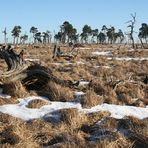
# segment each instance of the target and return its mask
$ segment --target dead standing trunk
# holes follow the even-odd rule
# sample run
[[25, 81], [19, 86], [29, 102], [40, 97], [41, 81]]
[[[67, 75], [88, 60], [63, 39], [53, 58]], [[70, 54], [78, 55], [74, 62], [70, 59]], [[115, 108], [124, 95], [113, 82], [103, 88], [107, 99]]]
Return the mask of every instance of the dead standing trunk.
[[135, 48], [135, 44], [133, 35], [134, 31], [134, 27], [136, 22], [136, 12], [134, 15], [132, 14], [131, 13], [132, 19], [126, 23], [130, 23], [130, 25], [126, 26], [130, 28], [130, 34], [129, 32], [130, 39], [132, 42], [132, 47]]

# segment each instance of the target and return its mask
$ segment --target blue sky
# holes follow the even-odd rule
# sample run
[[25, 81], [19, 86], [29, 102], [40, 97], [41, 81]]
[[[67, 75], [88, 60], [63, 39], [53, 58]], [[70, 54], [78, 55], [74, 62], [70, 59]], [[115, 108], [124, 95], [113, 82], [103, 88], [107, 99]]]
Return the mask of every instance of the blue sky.
[[48, 30], [52, 32], [55, 30], [57, 32], [60, 26], [64, 21], [68, 21], [73, 24], [73, 26], [77, 29], [79, 33], [82, 29], [82, 27], [86, 24], [90, 25], [94, 29], [96, 28], [101, 29], [102, 25], [113, 26], [124, 31], [128, 31], [126, 22], [131, 18], [130, 14], [136, 12], [137, 16], [136, 30], [137, 32], [142, 22], [148, 23], [148, 0], [0, 0], [0, 6], [1, 4], [0, 13], [0, 40], [4, 39], [3, 38], [2, 31], [6, 26], [8, 31], [8, 36], [11, 36], [11, 31], [16, 24], [22, 26], [22, 34], [27, 33], [28, 35], [30, 30], [31, 26], [36, 26], [40, 32]]

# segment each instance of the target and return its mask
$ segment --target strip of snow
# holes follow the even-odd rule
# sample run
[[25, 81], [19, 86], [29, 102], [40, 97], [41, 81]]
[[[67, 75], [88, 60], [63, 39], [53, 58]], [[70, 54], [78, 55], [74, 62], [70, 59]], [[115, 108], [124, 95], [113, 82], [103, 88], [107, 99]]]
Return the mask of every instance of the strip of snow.
[[[109, 104], [104, 104], [95, 106], [89, 109], [83, 108], [82, 107], [80, 103], [72, 102], [55, 102], [49, 101], [48, 100], [49, 104], [45, 105], [40, 108], [35, 109], [29, 108], [27, 108], [28, 103], [33, 100], [38, 99], [44, 100], [47, 101], [47, 99], [42, 97], [38, 97], [30, 96], [32, 97], [22, 98], [24, 99], [19, 99], [20, 102], [17, 104], [13, 104], [1, 105], [0, 107], [0, 111], [7, 114], [20, 118], [24, 120], [29, 120], [37, 118], [43, 118], [48, 115], [49, 116], [56, 116], [57, 119], [57, 115], [55, 114], [51, 114], [55, 111], [57, 111], [61, 109], [70, 108], [77, 108], [80, 112], [85, 113], [89, 113], [101, 111], [108, 111], [111, 113], [111, 117], [120, 119], [126, 116], [134, 116], [140, 119], [147, 118], [148, 116], [148, 107], [144, 108], [131, 106], [125, 106]], [[76, 94], [78, 95], [83, 94], [84, 96], [84, 93], [77, 92]]]
[[76, 61], [76, 63], [69, 62], [61, 63], [52, 63], [50, 64], [57, 65], [73, 65], [78, 64], [76, 65], [81, 64], [86, 64], [84, 62], [80, 61]]
[[108, 56], [112, 56], [113, 55], [112, 52], [92, 52], [92, 54], [99, 55]]
[[95, 68], [107, 68], [107, 69], [112, 67], [110, 66], [101, 66], [97, 65], [99, 66], [95, 66]]
[[148, 60], [148, 57], [144, 58], [140, 57], [142, 58], [137, 58], [139, 57], [135, 58], [125, 57], [118, 58], [120, 57], [112, 57], [114, 58], [111, 57], [106, 58], [109, 60], [117, 60], [122, 61], [123, 60], [128, 61], [132, 60], [139, 61]]
[[89, 50], [93, 48], [81, 47], [76, 48], [74, 49], [81, 50]]
[[45, 98], [40, 97], [36, 97], [32, 96], [33, 97], [28, 97], [24, 99], [19, 99], [20, 103], [16, 104], [12, 104], [4, 105], [0, 106], [0, 111], [7, 114], [12, 115], [12, 116], [20, 118], [24, 120], [29, 120], [37, 118], [43, 118], [45, 115], [61, 109], [70, 108], [76, 108], [80, 109], [81, 107], [82, 106], [78, 103], [62, 102], [50, 102], [49, 100], [49, 105], [45, 105], [38, 109], [34, 109], [33, 107], [33, 109], [29, 108], [26, 107], [31, 100], [39, 99], [43, 100]]
[[85, 93], [81, 91], [79, 92], [75, 92], [76, 97], [77, 96], [81, 96], [85, 94]]
[[81, 86], [84, 86], [89, 84], [89, 81], [85, 81], [83, 80], [79, 82], [80, 87]]
[[129, 49], [128, 51], [130, 52], [135, 51], [148, 51], [148, 49]]
[[86, 64], [84, 62], [80, 61], [76, 61], [76, 64]]
[[107, 103], [101, 105], [97, 105], [97, 106], [90, 108], [92, 109], [83, 109], [84, 112], [87, 113], [95, 112], [100, 111], [109, 111], [111, 113], [111, 117], [115, 118], [120, 119], [126, 116], [132, 116], [136, 117], [140, 119], [147, 118], [148, 116], [148, 108], [137, 107], [133, 106], [126, 106], [125, 104], [125, 106], [110, 104], [105, 104]]
[[37, 59], [25, 58], [25, 61], [30, 61], [33, 62], [31, 61], [39, 62], [40, 60], [41, 59]]
[[61, 63], [51, 63], [49, 64], [57, 65], [61, 65]]

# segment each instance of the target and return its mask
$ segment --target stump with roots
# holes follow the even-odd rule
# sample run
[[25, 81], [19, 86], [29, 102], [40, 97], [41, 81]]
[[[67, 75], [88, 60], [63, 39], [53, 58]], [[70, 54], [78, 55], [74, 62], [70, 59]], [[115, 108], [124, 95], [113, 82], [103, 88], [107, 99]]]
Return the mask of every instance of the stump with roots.
[[0, 51], [1, 59], [2, 57], [5, 61], [7, 65], [8, 69], [0, 75], [0, 80], [2, 85], [5, 85], [15, 83], [19, 81], [21, 82], [22, 86], [29, 90], [39, 90], [46, 86], [50, 80], [60, 85], [71, 88], [76, 86], [77, 84], [76, 82], [76, 84], [69, 80], [62, 80], [54, 76], [54, 75], [52, 72], [52, 70], [34, 62], [26, 61], [24, 61], [23, 56], [23, 49], [18, 55], [10, 46], [7, 48], [1, 48]]
[[60, 58], [60, 57], [66, 59], [64, 60], [69, 60], [73, 59], [77, 56], [78, 52], [79, 51], [74, 49], [78, 46], [74, 46], [70, 52], [62, 52], [60, 46], [59, 47], [56, 43], [54, 46], [53, 53], [53, 58], [52, 56], [53, 59]]

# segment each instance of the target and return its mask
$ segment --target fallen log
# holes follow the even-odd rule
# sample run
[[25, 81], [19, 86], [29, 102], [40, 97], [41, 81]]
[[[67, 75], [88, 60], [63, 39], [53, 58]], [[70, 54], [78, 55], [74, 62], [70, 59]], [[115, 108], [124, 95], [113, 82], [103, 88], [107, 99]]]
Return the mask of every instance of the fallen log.
[[5, 61], [7, 65], [8, 68], [6, 72], [2, 73], [0, 77], [1, 83], [2, 84], [4, 84], [17, 81], [21, 81], [22, 85], [26, 87], [27, 89], [32, 90], [38, 90], [45, 86], [49, 82], [47, 81], [52, 81], [60, 85], [67, 87], [71, 87], [71, 88], [76, 86], [76, 83], [73, 82], [69, 80], [62, 80], [58, 78], [53, 74], [52, 70], [34, 62], [26, 61], [24, 61], [23, 57], [23, 53], [25, 52], [21, 51], [18, 55], [14, 50], [13, 48], [12, 50], [10, 46], [9, 48], [5, 49], [4, 48], [0, 49], [0, 53]]

